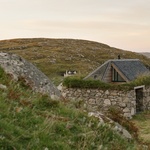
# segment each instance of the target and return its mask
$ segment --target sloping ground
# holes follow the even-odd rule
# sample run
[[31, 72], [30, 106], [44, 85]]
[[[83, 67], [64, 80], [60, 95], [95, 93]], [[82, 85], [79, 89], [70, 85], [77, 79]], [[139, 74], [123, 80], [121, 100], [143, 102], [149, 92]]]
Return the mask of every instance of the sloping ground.
[[25, 85], [23, 81], [17, 82], [12, 81], [10, 77], [6, 75], [4, 71], [0, 68], [0, 119], [0, 149], [5, 150], [20, 150], [24, 149], [31, 150], [73, 150], [71, 149], [81, 150], [106, 149], [113, 150], [140, 149], [141, 148], [134, 139], [130, 141], [122, 137], [108, 126], [106, 124], [100, 125], [98, 119], [92, 117], [88, 117], [86, 113], [76, 108], [77, 106], [80, 107], [80, 104], [78, 103], [73, 104], [66, 101], [54, 101], [50, 99], [47, 96], [39, 94], [35, 94]]
[[32, 39], [18, 39], [6, 40], [0, 41], [0, 51], [7, 52], [15, 53], [21, 56], [34, 64], [43, 72], [53, 81], [57, 84], [59, 83], [62, 78], [63, 73], [67, 70], [77, 70], [78, 74], [84, 76], [85, 76], [95, 69], [107, 60], [110, 59], [116, 59], [120, 54], [121, 58], [127, 58], [129, 59], [132, 58], [140, 59], [146, 66], [150, 66], [150, 59], [138, 53], [136, 53], [115, 48], [109, 46], [101, 43], [83, 40], [63, 39], [53, 39], [39, 38], [36, 38]]
[[150, 146], [150, 111], [148, 111], [143, 113], [142, 113], [135, 116], [132, 121], [134, 122], [139, 129], [139, 136], [141, 137], [138, 137], [144, 141], [142, 142], [149, 143]]
[[148, 52], [144, 52], [146, 53], [140, 53], [149, 58], [150, 58], [150, 53]]

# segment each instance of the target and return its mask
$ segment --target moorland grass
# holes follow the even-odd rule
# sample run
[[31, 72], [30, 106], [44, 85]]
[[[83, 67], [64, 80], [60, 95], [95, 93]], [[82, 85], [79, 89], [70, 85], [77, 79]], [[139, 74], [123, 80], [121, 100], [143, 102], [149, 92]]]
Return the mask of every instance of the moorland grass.
[[109, 127], [107, 124], [103, 125], [99, 125], [98, 119], [94, 117], [88, 117], [87, 113], [82, 111], [82, 109], [77, 109], [71, 102], [51, 100], [48, 96], [39, 93], [35, 93], [21, 83], [22, 81], [14, 82], [11, 78], [7, 78], [7, 75], [0, 68], [0, 83], [7, 85], [7, 89], [0, 89], [0, 145], [0, 149], [5, 150], [27, 149], [30, 150], [36, 149], [37, 150], [45, 149], [64, 150], [69, 150], [76, 149], [80, 150], [107, 149], [112, 150], [131, 149], [135, 150], [138, 145], [134, 139], [130, 142], [122, 137]]
[[72, 39], [59, 39], [37, 38], [27, 38], [25, 39], [20, 39], [4, 40], [0, 41], [0, 47], [1, 51], [10, 53], [14, 53], [26, 59], [35, 65], [51, 79], [54, 83], [58, 85], [64, 77], [60, 75], [60, 72], [64, 72], [64, 74], [66, 70], [76, 70], [79, 75], [84, 75], [84, 77], [101, 65], [106, 61], [110, 59], [116, 59], [119, 53], [121, 57], [121, 59], [138, 59], [146, 65], [147, 67], [150, 66], [150, 59], [145, 56], [141, 54], [123, 50], [111, 47], [105, 44], [100, 43], [91, 41]]

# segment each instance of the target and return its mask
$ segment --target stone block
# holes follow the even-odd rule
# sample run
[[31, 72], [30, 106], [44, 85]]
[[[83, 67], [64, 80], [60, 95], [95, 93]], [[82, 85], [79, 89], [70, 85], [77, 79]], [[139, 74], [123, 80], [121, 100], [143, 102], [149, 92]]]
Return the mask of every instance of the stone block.
[[88, 102], [90, 104], [95, 104], [96, 103], [95, 99], [89, 99]]
[[118, 104], [114, 101], [113, 103], [112, 101], [112, 105], [115, 105]]
[[124, 113], [124, 115], [126, 118], [130, 118], [131, 119], [132, 118], [130, 113]]
[[131, 109], [131, 115], [134, 115], [135, 113], [135, 108], [133, 106]]
[[114, 92], [111, 92], [112, 97], [113, 96], [117, 96], [118, 95], [117, 91], [112, 91]]
[[109, 99], [105, 99], [104, 101], [104, 105], [108, 106], [111, 105], [111, 101]]
[[126, 108], [123, 109], [123, 112], [126, 113], [130, 113], [130, 109], [126, 107]]
[[128, 139], [132, 139], [132, 138], [131, 134], [126, 130], [124, 129], [122, 130], [123, 136], [124, 136]]
[[127, 107], [126, 106], [126, 103], [120, 103], [119, 106], [123, 108]]
[[109, 95], [110, 93], [107, 89], [105, 92], [105, 95]]

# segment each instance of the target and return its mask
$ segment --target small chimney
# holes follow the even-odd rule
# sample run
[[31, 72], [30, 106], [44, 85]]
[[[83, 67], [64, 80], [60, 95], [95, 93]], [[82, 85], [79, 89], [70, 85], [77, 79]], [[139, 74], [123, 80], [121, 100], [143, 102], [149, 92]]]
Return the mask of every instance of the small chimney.
[[120, 59], [120, 55], [118, 55], [118, 59]]

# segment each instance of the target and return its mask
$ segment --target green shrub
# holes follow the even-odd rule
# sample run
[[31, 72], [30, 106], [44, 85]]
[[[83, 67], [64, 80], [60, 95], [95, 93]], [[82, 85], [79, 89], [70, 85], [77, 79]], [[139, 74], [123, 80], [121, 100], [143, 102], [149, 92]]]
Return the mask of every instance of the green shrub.
[[98, 80], [83, 80], [82, 78], [76, 77], [68, 77], [64, 79], [63, 84], [65, 86], [69, 88], [93, 88], [106, 89], [111, 88], [111, 85], [100, 81]]
[[88, 80], [84, 80], [82, 79], [84, 78], [80, 77], [74, 76], [76, 77], [68, 77], [64, 79], [63, 84], [65, 86], [69, 88], [93, 88], [97, 89], [95, 88], [106, 90], [106, 89], [119, 90], [131, 90], [136, 86], [143, 85], [150, 86], [150, 76], [141, 76], [137, 78], [137, 79], [133, 81], [128, 83], [116, 84], [105, 83], [99, 80], [91, 80], [93, 79]]
[[144, 85], [149, 86], [150, 84], [150, 75], [148, 76], [149, 75], [145, 76], [140, 76], [135, 80], [128, 84], [133, 87], [133, 86], [137, 86]]

